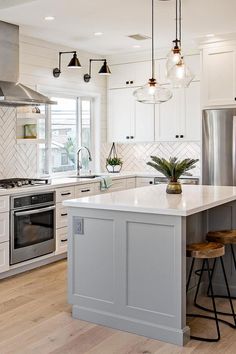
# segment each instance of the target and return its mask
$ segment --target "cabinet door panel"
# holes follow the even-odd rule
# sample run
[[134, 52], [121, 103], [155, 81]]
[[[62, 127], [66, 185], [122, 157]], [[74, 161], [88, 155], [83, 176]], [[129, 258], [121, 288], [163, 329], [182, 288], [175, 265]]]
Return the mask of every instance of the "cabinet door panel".
[[116, 90], [110, 90], [108, 97], [109, 122], [108, 131], [108, 136], [109, 142], [129, 142], [129, 139], [125, 138], [131, 136], [131, 119], [133, 119], [134, 111], [134, 99], [132, 93], [134, 89], [118, 89]]
[[111, 70], [112, 74], [109, 78], [109, 89], [114, 89], [130, 87], [135, 87], [143, 85], [147, 82], [150, 77], [151, 73], [151, 62], [145, 61], [143, 62], [142, 62], [122, 64], [111, 66]]
[[180, 90], [176, 89], [177, 90], [172, 90], [174, 96], [170, 100], [159, 105], [155, 105], [155, 141], [173, 141], [180, 140], [175, 137], [180, 134], [179, 130], [180, 108]]
[[203, 98], [204, 106], [227, 105], [235, 104], [235, 97], [236, 61], [236, 50], [234, 46], [230, 46], [213, 49], [208, 49], [204, 51], [203, 58]]
[[185, 90], [185, 113], [184, 117], [185, 121], [185, 137], [184, 135], [185, 140], [194, 141], [200, 141], [201, 139], [201, 117], [200, 94], [200, 82], [192, 82], [190, 86], [186, 89]]
[[135, 132], [134, 136], [136, 142], [150, 142], [154, 141], [154, 105], [146, 104], [141, 103], [136, 101], [135, 104]]

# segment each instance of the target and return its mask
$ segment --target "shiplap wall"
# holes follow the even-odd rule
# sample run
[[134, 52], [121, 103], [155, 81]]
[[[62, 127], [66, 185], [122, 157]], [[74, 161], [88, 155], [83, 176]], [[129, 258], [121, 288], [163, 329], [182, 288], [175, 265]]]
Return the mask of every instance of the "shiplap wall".
[[[62, 56], [62, 73], [60, 78], [54, 78], [52, 74], [53, 68], [58, 66], [58, 51], [76, 50], [76, 48], [70, 48], [28, 37], [20, 37], [20, 82], [41, 92], [53, 96], [64, 96], [93, 95], [95, 102], [94, 130], [96, 133], [94, 138], [97, 155], [96, 167], [99, 168], [99, 153], [101, 143], [106, 142], [106, 78], [98, 75], [97, 73], [102, 63], [94, 63], [92, 79], [90, 83], [83, 82], [83, 75], [88, 72], [89, 58], [99, 58], [99, 56], [94, 54], [77, 51], [82, 67], [81, 69], [68, 69], [67, 65], [71, 58], [70, 54]], [[1, 139], [0, 144], [0, 153], [1, 159], [0, 174], [0, 178], [5, 178], [19, 176], [24, 177], [37, 175], [37, 151], [36, 147], [29, 144], [22, 145], [18, 145], [16, 139], [16, 112], [14, 108], [3, 107], [0, 111], [0, 135]]]

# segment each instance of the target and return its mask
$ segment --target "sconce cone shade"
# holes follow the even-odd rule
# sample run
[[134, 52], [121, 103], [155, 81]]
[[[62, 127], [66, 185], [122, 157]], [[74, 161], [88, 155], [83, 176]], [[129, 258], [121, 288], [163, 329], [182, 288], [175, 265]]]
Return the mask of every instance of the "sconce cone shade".
[[137, 101], [141, 103], [148, 104], [159, 104], [167, 101], [172, 98], [172, 92], [166, 88], [163, 87], [158, 84], [157, 83], [155, 79], [150, 79], [146, 85], [136, 90], [135, 90], [133, 94]]
[[189, 68], [185, 63], [183, 58], [181, 58], [180, 62], [175, 65], [171, 68], [167, 74], [168, 79], [171, 81], [173, 89], [174, 88], [184, 88], [188, 87], [194, 78], [194, 76], [190, 69]]
[[99, 71], [99, 75], [103, 75], [106, 76], [111, 75], [111, 70], [110, 72], [109, 66], [108, 66], [106, 61], [105, 60], [102, 66]]
[[78, 58], [77, 59], [77, 54], [75, 53], [74, 52], [73, 56], [68, 65], [68, 68], [80, 68], [81, 66], [81, 65]]

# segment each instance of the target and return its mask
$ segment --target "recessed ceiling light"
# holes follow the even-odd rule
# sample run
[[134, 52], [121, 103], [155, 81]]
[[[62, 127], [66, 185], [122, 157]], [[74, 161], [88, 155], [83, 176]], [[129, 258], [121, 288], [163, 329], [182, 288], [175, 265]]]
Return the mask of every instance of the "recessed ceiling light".
[[95, 32], [94, 35], [97, 36], [102, 36], [103, 34], [103, 32]]
[[206, 37], [210, 38], [215, 36], [213, 35], [215, 34], [209, 33], [211, 34], [207, 34]]
[[141, 48], [141, 46], [139, 45], [133, 45], [133, 48]]
[[46, 16], [44, 19], [47, 21], [51, 21], [55, 20], [55, 17], [51, 16]]

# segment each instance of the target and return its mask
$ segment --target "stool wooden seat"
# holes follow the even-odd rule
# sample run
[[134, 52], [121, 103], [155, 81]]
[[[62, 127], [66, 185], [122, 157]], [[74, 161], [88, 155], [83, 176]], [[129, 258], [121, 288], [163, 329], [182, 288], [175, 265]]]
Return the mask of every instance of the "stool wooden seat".
[[196, 243], [190, 244], [186, 246], [186, 253], [187, 257], [197, 258], [202, 259], [217, 258], [223, 256], [225, 253], [225, 248], [223, 244], [216, 242], [208, 242], [204, 243]]
[[216, 231], [212, 231], [208, 232], [206, 237], [207, 241], [212, 242], [217, 242], [221, 243], [225, 245], [228, 244], [236, 244], [236, 230], [220, 230]]

